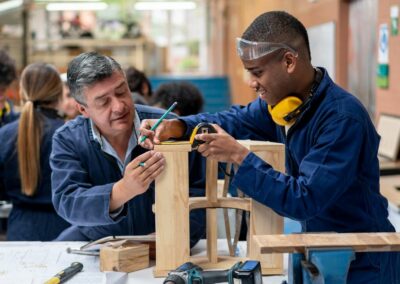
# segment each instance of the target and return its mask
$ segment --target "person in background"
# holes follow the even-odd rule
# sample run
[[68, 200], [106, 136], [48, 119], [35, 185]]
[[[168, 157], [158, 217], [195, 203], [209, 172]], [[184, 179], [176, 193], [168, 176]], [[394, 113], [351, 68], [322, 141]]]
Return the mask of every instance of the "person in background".
[[[144, 149], [138, 145], [139, 127], [142, 120], [148, 118], [159, 118], [165, 112], [157, 108], [134, 104], [125, 75], [120, 65], [113, 58], [93, 52], [80, 54], [69, 63], [67, 74], [71, 94], [79, 104], [81, 115], [69, 121], [54, 134], [51, 159], [53, 203], [58, 213], [73, 225], [60, 235], [56, 240], [89, 241], [112, 235], [145, 235], [155, 232], [155, 218], [152, 208], [154, 201], [154, 179], [161, 174], [165, 166], [165, 160], [162, 154]], [[189, 179], [190, 193], [195, 196], [204, 195], [205, 177], [205, 166], [204, 159], [194, 152], [188, 164], [195, 170], [189, 171]], [[190, 213], [190, 237], [192, 246], [205, 234], [205, 210], [197, 210]], [[173, 190], [173, 188], [166, 188], [163, 190]]]
[[11, 101], [6, 98], [6, 92], [11, 84], [17, 77], [16, 72], [15, 62], [4, 50], [0, 50], [0, 127], [17, 119], [18, 118], [18, 114], [14, 112], [13, 105]]
[[154, 93], [152, 97], [152, 105], [161, 108], [166, 109], [176, 101], [178, 103], [174, 110], [175, 113], [180, 116], [184, 116], [196, 114], [200, 113], [203, 109], [204, 101], [203, 97], [198, 88], [194, 85], [190, 83], [186, 82], [168, 82], [160, 85]]
[[[214, 123], [218, 133], [197, 135], [197, 139], [205, 141], [198, 149], [203, 156], [220, 161], [235, 163], [238, 168], [231, 182], [249, 196], [283, 216], [300, 221], [302, 226], [302, 232], [396, 232], [388, 217], [388, 202], [379, 191], [379, 165], [377, 155], [380, 138], [366, 110], [357, 98], [335, 84], [324, 68], [312, 66], [310, 48], [307, 30], [301, 22], [290, 14], [280, 11], [271, 11], [258, 16], [237, 41], [237, 52], [250, 77], [249, 85], [260, 97], [245, 106], [232, 106], [230, 110], [213, 114], [201, 114], [173, 120], [166, 120], [158, 126], [155, 133], [149, 130], [154, 121], [143, 121], [141, 130], [149, 139], [145, 140], [143, 146], [151, 148], [153, 144], [171, 137], [178, 138], [188, 135], [201, 120]], [[396, 252], [357, 253], [349, 268], [347, 283], [400, 283], [400, 254]], [[286, 173], [281, 173], [239, 143], [234, 139], [249, 139], [284, 143], [286, 152]]]
[[50, 241], [54, 239], [65, 229], [70, 225], [58, 215], [54, 209], [51, 199], [51, 171], [49, 163], [49, 158], [52, 145], [52, 136], [56, 129], [63, 125], [64, 121], [58, 114], [57, 107], [62, 98], [62, 84], [59, 74], [53, 66], [45, 63], [35, 63], [28, 66], [23, 70], [20, 83], [20, 93], [23, 103], [20, 118], [0, 128], [0, 140], [2, 144], [0, 148], [0, 190], [6, 194], [13, 205], [8, 220], [7, 241]]
[[126, 78], [128, 83], [129, 89], [131, 91], [134, 103], [136, 104], [149, 105], [152, 95], [152, 88], [150, 82], [144, 73], [133, 67], [128, 67], [125, 71]]
[[66, 73], [62, 73], [60, 76], [63, 83], [63, 98], [60, 106], [60, 110], [64, 116], [66, 120], [69, 120], [75, 118], [78, 114], [79, 116], [79, 111], [77, 105], [77, 103], [74, 98], [70, 95], [70, 91], [67, 82], [67, 77]]

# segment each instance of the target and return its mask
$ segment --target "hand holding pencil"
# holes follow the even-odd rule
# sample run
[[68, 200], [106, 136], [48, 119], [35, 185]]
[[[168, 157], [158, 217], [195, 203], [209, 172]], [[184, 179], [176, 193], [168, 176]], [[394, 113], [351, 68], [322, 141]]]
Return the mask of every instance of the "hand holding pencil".
[[139, 139], [139, 142], [141, 146], [147, 149], [154, 149], [154, 144], [158, 144], [162, 141], [167, 140], [171, 138], [181, 138], [184, 133], [186, 128], [185, 124], [181, 121], [177, 119], [164, 119], [175, 107], [177, 103], [175, 102], [164, 114], [160, 119], [147, 119], [142, 121], [140, 129], [141, 135]]
[[[168, 109], [152, 126], [150, 130], [153, 131], [156, 129], [169, 113], [176, 107], [177, 103], [178, 102], [174, 102]], [[147, 137], [146, 135], [145, 135], [140, 138], [139, 143], [143, 143]]]

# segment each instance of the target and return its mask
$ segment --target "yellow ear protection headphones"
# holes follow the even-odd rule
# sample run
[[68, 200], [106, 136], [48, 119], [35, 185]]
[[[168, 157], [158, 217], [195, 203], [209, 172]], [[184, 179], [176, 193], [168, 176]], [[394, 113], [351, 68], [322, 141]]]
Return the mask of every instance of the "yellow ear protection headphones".
[[284, 126], [291, 124], [295, 119], [308, 105], [311, 100], [311, 95], [304, 103], [300, 98], [293, 96], [289, 96], [280, 101], [278, 104], [273, 107], [270, 105], [268, 105], [268, 110], [274, 122], [279, 125]]
[[268, 110], [274, 122], [279, 125], [284, 126], [289, 125], [294, 122], [295, 119], [307, 108], [311, 101], [312, 97], [320, 82], [322, 78], [322, 71], [315, 67], [316, 73], [313, 85], [311, 89], [311, 93], [304, 103], [300, 98], [294, 96], [290, 96], [283, 99], [277, 104], [274, 106], [268, 105]]

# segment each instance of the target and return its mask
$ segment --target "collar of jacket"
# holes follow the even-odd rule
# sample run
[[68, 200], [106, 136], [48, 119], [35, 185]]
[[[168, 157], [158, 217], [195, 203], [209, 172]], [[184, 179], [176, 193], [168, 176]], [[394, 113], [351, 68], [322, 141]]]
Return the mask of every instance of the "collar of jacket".
[[305, 113], [311, 108], [315, 107], [324, 97], [326, 93], [326, 89], [332, 84], [332, 81], [328, 74], [326, 69], [322, 67], [315, 67], [318, 68], [321, 72], [322, 70], [322, 77], [317, 87], [314, 91], [309, 106], [302, 112]]

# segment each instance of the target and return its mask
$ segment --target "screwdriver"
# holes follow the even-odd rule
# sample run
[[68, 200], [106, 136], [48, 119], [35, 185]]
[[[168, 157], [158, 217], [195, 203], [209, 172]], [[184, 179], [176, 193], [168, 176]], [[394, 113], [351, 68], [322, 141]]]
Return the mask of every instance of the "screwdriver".
[[58, 273], [47, 281], [46, 280], [45, 284], [55, 284], [62, 283], [66, 281], [72, 277], [83, 269], [83, 264], [79, 262], [72, 262], [70, 266], [63, 270]]

